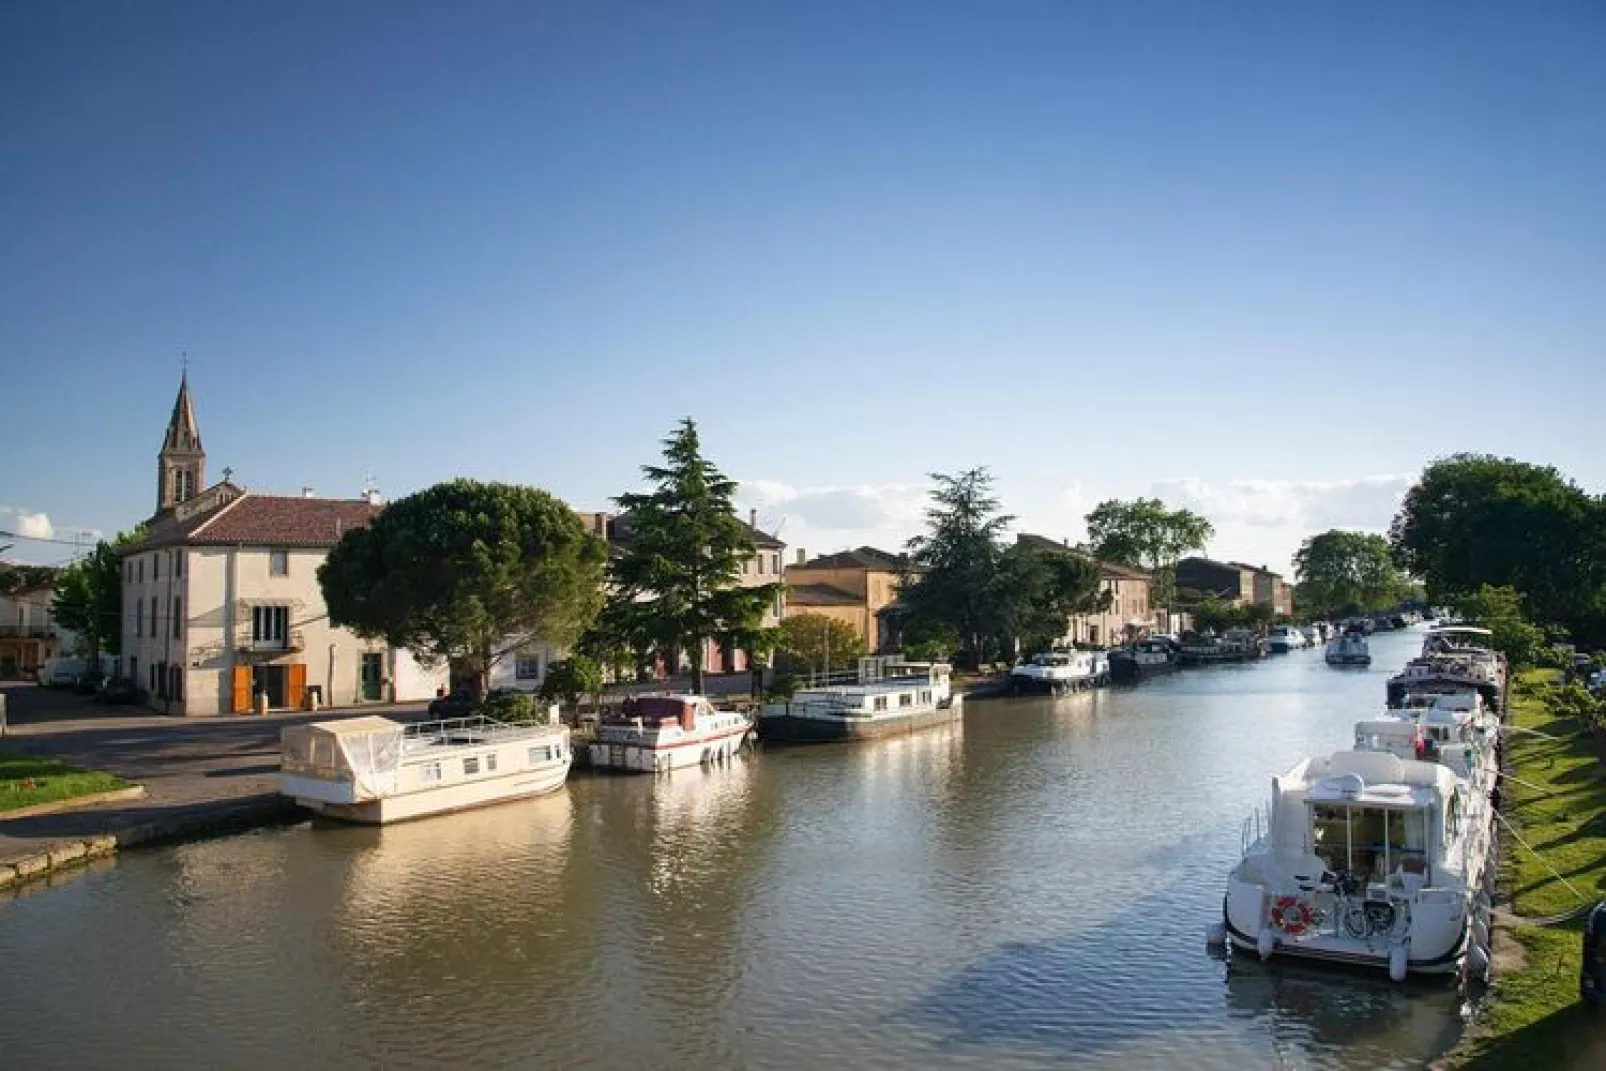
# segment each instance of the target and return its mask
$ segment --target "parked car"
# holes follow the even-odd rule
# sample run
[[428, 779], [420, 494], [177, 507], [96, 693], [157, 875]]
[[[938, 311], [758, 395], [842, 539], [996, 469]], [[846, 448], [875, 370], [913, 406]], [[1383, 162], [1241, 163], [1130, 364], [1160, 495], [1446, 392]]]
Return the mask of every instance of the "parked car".
[[428, 707], [428, 712], [432, 718], [445, 719], [468, 716], [476, 705], [472, 690], [460, 688], [431, 701]]
[[120, 676], [106, 679], [94, 697], [95, 701], [108, 704], [119, 705], [138, 703], [145, 697], [135, 681]]
[[55, 658], [48, 660], [39, 670], [39, 683], [49, 687], [70, 687], [76, 684], [79, 676], [85, 672], [86, 665], [82, 660], [71, 658]]

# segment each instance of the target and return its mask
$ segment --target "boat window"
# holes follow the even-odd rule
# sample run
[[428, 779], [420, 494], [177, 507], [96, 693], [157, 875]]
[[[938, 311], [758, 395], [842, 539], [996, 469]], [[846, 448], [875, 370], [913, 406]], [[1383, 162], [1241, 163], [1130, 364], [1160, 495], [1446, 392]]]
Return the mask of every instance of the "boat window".
[[1400, 869], [1427, 874], [1427, 829], [1425, 812], [1416, 809], [1406, 810], [1370, 807], [1312, 806], [1312, 849], [1330, 872], [1347, 871], [1362, 881], [1381, 882]]
[[480, 769], [479, 758], [476, 756], [463, 759], [463, 770], [465, 775], [477, 775]]
[[485, 767], [488, 772], [494, 772], [497, 768], [497, 755], [494, 753], [488, 753], [485, 757]]
[[914, 701], [914, 696], [910, 693], [899, 693], [899, 708], [912, 706]]
[[1461, 817], [1461, 805], [1459, 788], [1452, 793], [1447, 803], [1445, 815], [1445, 837], [1447, 841], [1458, 836]]
[[427, 782], [437, 782], [441, 780], [442, 776], [442, 768], [439, 762], [425, 763], [421, 768], [423, 780]]
[[545, 762], [550, 760], [552, 756], [550, 747], [542, 746], [537, 747], [529, 747], [527, 754], [527, 759], [528, 763], [533, 765]]
[[1322, 860], [1325, 869], [1333, 872], [1349, 870], [1348, 809], [1343, 807], [1331, 807], [1317, 806], [1312, 808], [1312, 852]]
[[920, 702], [923, 704], [930, 704], [932, 692], [928, 690], [923, 690], [920, 694]]
[[884, 711], [888, 709], [887, 696], [875, 696], [872, 710], [879, 711]]

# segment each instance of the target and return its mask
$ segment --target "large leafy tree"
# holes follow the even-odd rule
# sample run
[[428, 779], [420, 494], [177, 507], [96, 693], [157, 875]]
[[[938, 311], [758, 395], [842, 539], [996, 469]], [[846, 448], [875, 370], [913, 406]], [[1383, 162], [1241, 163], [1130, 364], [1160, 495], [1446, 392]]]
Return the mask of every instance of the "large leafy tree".
[[1306, 539], [1294, 556], [1295, 573], [1299, 583], [1298, 595], [1301, 611], [1318, 616], [1329, 616], [1359, 613], [1391, 606], [1403, 596], [1406, 586], [1395, 565], [1387, 539], [1377, 534], [1334, 529]]
[[1023, 642], [1031, 650], [1045, 649], [1065, 634], [1069, 618], [1073, 615], [1100, 612], [1108, 607], [1112, 596], [1104, 587], [1098, 563], [1084, 555], [1067, 550], [1062, 552], [1048, 550], [1018, 541], [1002, 557], [1002, 587], [1006, 595], [1004, 605], [1006, 634]]
[[664, 442], [663, 464], [643, 466], [643, 474], [652, 490], [618, 496], [623, 548], [610, 565], [612, 587], [605, 615], [614, 641], [639, 651], [655, 647], [670, 654], [684, 649], [691, 657], [693, 690], [702, 692], [704, 681], [703, 643], [711, 638], [753, 651], [766, 649], [772, 641], [760, 624], [765, 610], [777, 597], [781, 584], [742, 586], [739, 581], [742, 567], [756, 552], [750, 529], [734, 513], [736, 485], [703, 456], [695, 421], [686, 417]]
[[1140, 498], [1129, 501], [1111, 499], [1099, 503], [1085, 518], [1092, 550], [1096, 557], [1151, 572], [1151, 605], [1168, 607], [1175, 598], [1174, 578], [1176, 562], [1185, 554], [1203, 550], [1215, 531], [1207, 519], [1184, 508], [1171, 510], [1158, 498]]
[[1519, 592], [1535, 621], [1589, 631], [1599, 630], [1606, 604], [1606, 506], [1552, 468], [1489, 455], [1459, 454], [1432, 462], [1407, 494], [1391, 528], [1390, 541], [1398, 563], [1425, 582], [1431, 599], [1449, 603], [1476, 593], [1484, 586], [1512, 588]]
[[428, 656], [453, 660], [473, 674], [483, 696], [494, 664], [535, 639], [561, 647], [573, 643], [596, 616], [601, 604], [606, 552], [603, 542], [585, 531], [577, 515], [557, 498], [537, 488], [460, 479], [437, 485], [392, 503], [366, 528], [348, 531], [318, 572], [332, 623]]
[[899, 594], [913, 618], [948, 624], [956, 631], [976, 659], [983, 657], [985, 642], [1002, 634], [1007, 623], [1002, 538], [1013, 518], [1000, 512], [999, 502], [992, 492], [992, 477], [984, 467], [953, 474], [930, 474], [935, 486], [930, 493], [932, 504], [926, 511], [927, 532], [908, 541], [910, 571]]
[[790, 614], [780, 625], [776, 648], [794, 664], [791, 668], [817, 673], [853, 668], [866, 653], [865, 642], [850, 624], [823, 614], [805, 613]]
[[111, 541], [100, 540], [89, 554], [64, 568], [56, 578], [51, 614], [58, 623], [82, 637], [92, 661], [102, 654], [119, 655], [121, 651], [122, 627], [122, 552], [144, 539], [144, 528], [137, 528], [133, 531], [120, 533]]

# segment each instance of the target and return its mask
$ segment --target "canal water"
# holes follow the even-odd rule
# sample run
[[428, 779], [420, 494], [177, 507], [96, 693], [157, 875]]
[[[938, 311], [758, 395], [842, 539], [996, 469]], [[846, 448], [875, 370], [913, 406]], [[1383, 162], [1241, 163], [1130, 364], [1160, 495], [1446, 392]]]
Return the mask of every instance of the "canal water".
[[1207, 955], [1202, 933], [1219, 915], [1224, 876], [1239, 854], [1241, 822], [1277, 774], [1306, 754], [1345, 747], [1352, 722], [1381, 705], [1385, 680], [1420, 642], [1416, 632], [1375, 636], [1372, 670], [1332, 670], [1315, 650], [1059, 699], [974, 702], [960, 726], [872, 744], [765, 751], [724, 770], [679, 772], [671, 779], [579, 777], [556, 796], [379, 830], [313, 824], [130, 855], [68, 883], [0, 904], [0, 1053], [6, 1066], [215, 1066], [823, 1067], [1358, 1068], [1419, 1067], [1457, 1039], [1461, 999], [1444, 985], [1396, 986], [1379, 977], [1228, 961]]

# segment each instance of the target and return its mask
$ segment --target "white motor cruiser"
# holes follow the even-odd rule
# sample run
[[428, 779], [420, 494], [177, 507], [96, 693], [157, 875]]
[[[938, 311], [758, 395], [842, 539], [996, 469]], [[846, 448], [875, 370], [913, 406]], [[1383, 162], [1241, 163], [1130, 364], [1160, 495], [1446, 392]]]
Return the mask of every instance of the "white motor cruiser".
[[606, 716], [598, 726], [596, 740], [589, 747], [589, 758], [594, 767], [649, 773], [667, 772], [678, 768], [724, 762], [734, 757], [753, 728], [753, 722], [743, 713], [715, 709], [704, 696], [693, 695], [643, 696], [630, 700], [623, 714]]
[[1364, 631], [1358, 628], [1351, 628], [1329, 642], [1325, 649], [1325, 660], [1329, 665], [1342, 666], [1368, 666], [1371, 662], [1369, 647]]
[[1099, 682], [1101, 664], [1103, 676], [1108, 678], [1108, 656], [1093, 652], [1070, 650], [1056, 650], [1037, 654], [1029, 661], [1013, 668], [1010, 675], [1011, 690], [1018, 694], [1036, 692], [1055, 694], [1090, 687]]
[[[1227, 879], [1222, 936], [1235, 948], [1265, 957], [1286, 956], [1377, 966], [1398, 982], [1409, 973], [1451, 974], [1467, 966], [1481, 971], [1487, 967], [1491, 816], [1487, 792], [1479, 776], [1461, 777], [1451, 765], [1429, 760], [1427, 748], [1418, 749], [1418, 726], [1399, 716], [1379, 729], [1362, 722], [1356, 735], [1370, 744], [1374, 735], [1409, 741], [1413, 759], [1392, 753], [1392, 745], [1307, 759], [1273, 782], [1269, 808], [1244, 824], [1245, 855]], [[1466, 769], [1472, 774], [1484, 760], [1468, 752]]]
[[1267, 634], [1268, 649], [1272, 653], [1288, 653], [1295, 650], [1303, 649], [1311, 645], [1304, 633], [1297, 626], [1279, 625], [1270, 628]]

